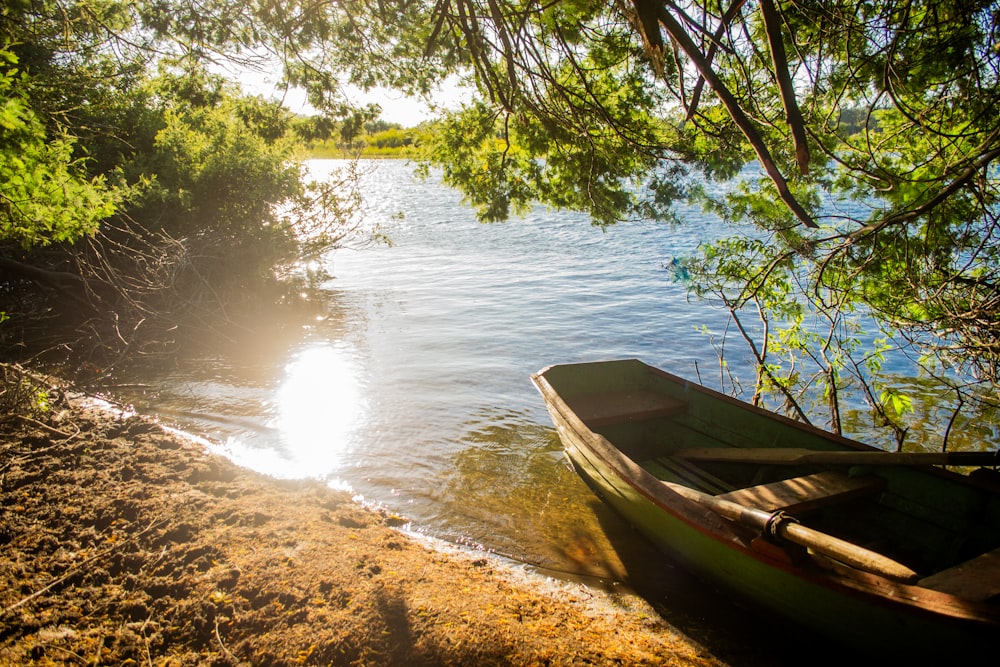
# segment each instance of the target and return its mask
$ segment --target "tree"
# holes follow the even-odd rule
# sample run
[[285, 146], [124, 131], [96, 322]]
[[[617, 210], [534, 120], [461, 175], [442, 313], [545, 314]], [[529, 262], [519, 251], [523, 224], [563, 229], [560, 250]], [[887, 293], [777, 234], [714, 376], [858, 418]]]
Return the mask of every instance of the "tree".
[[736, 224], [732, 238], [708, 245], [685, 268], [697, 293], [721, 296], [752, 349], [759, 373], [754, 399], [776, 392], [804, 419], [803, 390], [827, 400], [832, 428], [840, 429], [839, 392], [854, 387], [902, 439], [907, 399], [880, 370], [887, 354], [913, 357], [964, 403], [978, 383], [980, 400], [992, 394], [1000, 376], [1000, 276], [996, 160], [1000, 155], [1000, 9], [993, 2], [900, 0], [873, 2], [750, 1], [677, 3], [660, 0], [620, 0], [612, 5], [576, 0], [548, 4], [510, 0], [447, 0], [437, 3], [434, 40], [451, 59], [456, 48], [469, 64], [483, 99], [445, 120], [431, 161], [441, 165], [446, 179], [463, 190], [485, 220], [501, 219], [533, 200], [587, 210], [602, 224], [631, 215], [670, 217], [672, 201], [695, 200]]
[[[959, 408], [993, 393], [1000, 377], [1000, 280], [996, 160], [1000, 155], [1000, 8], [981, 0], [880, 0], [864, 3], [805, 0], [641, 0], [536, 2], [532, 0], [377, 0], [250, 2], [148, 0], [127, 4], [110, 0], [44, 0], [14, 3], [0, 14], [0, 29], [32, 80], [31, 106], [52, 138], [64, 127], [75, 137], [74, 158], [87, 157], [88, 175], [110, 178], [123, 163], [128, 184], [137, 184], [159, 128], [183, 128], [175, 147], [223, 108], [214, 85], [191, 87], [191, 116], [179, 115], [143, 84], [152, 62], [171, 63], [193, 74], [223, 60], [253, 68], [280, 61], [286, 85], [305, 88], [313, 105], [350, 135], [373, 119], [374, 109], [352, 109], [346, 87], [388, 85], [421, 95], [453, 72], [464, 73], [480, 92], [479, 99], [441, 121], [427, 159], [478, 208], [483, 220], [501, 220], [535, 202], [588, 211], [599, 225], [634, 217], [672, 220], [675, 201], [696, 201], [734, 223], [732, 237], [710, 244], [683, 267], [696, 292], [722, 297], [759, 368], [752, 400], [777, 396], [802, 418], [809, 418], [808, 391], [828, 406], [831, 426], [840, 429], [842, 392], [858, 391], [901, 440], [909, 398], [884, 371], [894, 357], [912, 357], [954, 394]], [[122, 143], [111, 140], [108, 122], [137, 130]], [[157, 181], [164, 198], [183, 201], [168, 181]], [[277, 124], [256, 125], [264, 147]]]
[[85, 235], [96, 232], [100, 220], [108, 217], [115, 211], [120, 195], [102, 176], [90, 177], [79, 160], [73, 157], [75, 139], [57, 130], [55, 137], [47, 130], [31, 106], [25, 91], [28, 87], [27, 76], [16, 68], [17, 59], [10, 51], [0, 49], [0, 172], [0, 242], [8, 241], [18, 243], [24, 248], [64, 241], [74, 241]]
[[[295, 155], [299, 142], [290, 113], [276, 102], [250, 97], [210, 70], [221, 48], [233, 42], [230, 32], [204, 32], [227, 14], [208, 15], [185, 27], [202, 41], [181, 30], [176, 38], [159, 35], [153, 22], [159, 11], [183, 19], [185, 9], [155, 2], [138, 5], [107, 0], [44, 0], [9, 4], [0, 13], [0, 43], [5, 45], [0, 73], [0, 263], [7, 319], [0, 334], [19, 350], [29, 341], [32, 354], [49, 346], [106, 369], [123, 359], [170, 345], [177, 325], [210, 326], [253, 286], [272, 279], [281, 265], [336, 243], [351, 232], [353, 192], [342, 183], [310, 185]], [[66, 332], [87, 334], [69, 341]], [[232, 11], [220, 2], [215, 12]]]

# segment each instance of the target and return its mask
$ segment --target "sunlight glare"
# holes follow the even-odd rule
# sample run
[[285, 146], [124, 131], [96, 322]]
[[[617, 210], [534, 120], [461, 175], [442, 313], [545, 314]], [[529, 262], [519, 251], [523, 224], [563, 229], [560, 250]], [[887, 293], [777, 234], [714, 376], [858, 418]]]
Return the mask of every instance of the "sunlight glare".
[[272, 425], [280, 434], [283, 452], [281, 466], [283, 470], [270, 473], [285, 477], [324, 477], [342, 467], [363, 417], [365, 410], [359, 370], [348, 348], [321, 345], [304, 349], [286, 365], [285, 379], [275, 395], [276, 415]]

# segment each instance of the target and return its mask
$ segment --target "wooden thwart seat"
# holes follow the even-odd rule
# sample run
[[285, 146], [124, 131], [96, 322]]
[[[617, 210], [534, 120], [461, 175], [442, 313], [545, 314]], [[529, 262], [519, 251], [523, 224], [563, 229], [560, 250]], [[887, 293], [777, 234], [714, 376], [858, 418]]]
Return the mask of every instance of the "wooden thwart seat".
[[610, 392], [574, 397], [567, 397], [566, 401], [576, 414], [588, 427], [592, 428], [633, 421], [641, 421], [654, 418], [674, 415], [684, 411], [687, 405], [683, 402], [652, 391], [634, 391]]
[[995, 549], [970, 560], [920, 580], [918, 585], [960, 597], [967, 600], [983, 601], [1000, 594], [1000, 549]]
[[794, 514], [801, 514], [836, 503], [850, 500], [877, 493], [885, 488], [885, 479], [875, 476], [852, 477], [836, 471], [827, 471], [818, 473], [740, 489], [716, 496], [717, 498], [768, 511], [781, 509]]

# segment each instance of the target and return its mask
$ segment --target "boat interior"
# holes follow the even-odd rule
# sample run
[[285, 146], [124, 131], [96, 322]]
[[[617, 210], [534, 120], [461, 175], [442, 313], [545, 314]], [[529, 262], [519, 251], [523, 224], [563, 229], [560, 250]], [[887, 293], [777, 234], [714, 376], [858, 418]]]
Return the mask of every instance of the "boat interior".
[[766, 511], [783, 510], [804, 524], [899, 561], [921, 574], [920, 585], [971, 600], [1000, 602], [1000, 473], [984, 468], [969, 479], [927, 466], [844, 464], [802, 465], [734, 459], [723, 461], [700, 460], [684, 455], [693, 450], [748, 447], [827, 449], [845, 449], [837, 441], [749, 411], [730, 402], [700, 401], [681, 395], [643, 389], [575, 396], [570, 400], [573, 410], [591, 430], [601, 435], [658, 480], [682, 485], [716, 497]]

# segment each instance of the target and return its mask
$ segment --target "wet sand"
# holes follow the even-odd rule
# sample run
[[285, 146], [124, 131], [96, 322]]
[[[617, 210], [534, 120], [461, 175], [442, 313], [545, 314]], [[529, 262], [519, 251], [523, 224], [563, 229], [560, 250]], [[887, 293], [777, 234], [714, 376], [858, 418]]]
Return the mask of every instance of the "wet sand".
[[94, 408], [84, 399], [56, 391], [49, 411], [34, 418], [5, 415], [0, 431], [0, 664], [233, 665], [714, 665], [723, 664], [636, 599], [625, 603], [579, 585], [528, 574], [488, 555], [459, 549], [440, 549], [400, 531], [405, 519], [358, 506], [348, 495], [317, 482], [282, 482], [239, 468], [187, 438], [139, 415]]

